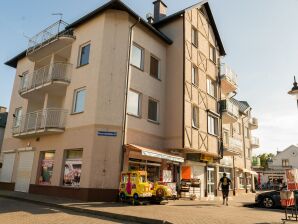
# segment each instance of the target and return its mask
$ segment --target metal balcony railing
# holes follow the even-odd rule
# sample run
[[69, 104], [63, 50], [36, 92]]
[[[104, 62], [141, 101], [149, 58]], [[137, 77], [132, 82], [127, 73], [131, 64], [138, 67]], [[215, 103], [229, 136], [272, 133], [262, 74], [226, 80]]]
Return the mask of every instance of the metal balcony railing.
[[227, 65], [223, 63], [220, 68], [221, 78], [225, 78], [231, 83], [235, 85], [237, 85], [237, 74]]
[[249, 120], [250, 125], [254, 126], [258, 126], [258, 119], [256, 118], [250, 118], [250, 122]]
[[226, 112], [231, 115], [237, 118], [239, 117], [239, 107], [231, 101], [227, 99], [228, 100], [224, 100], [220, 101], [220, 104], [221, 112]]
[[255, 146], [259, 146], [259, 138], [255, 137], [251, 137], [251, 145]]
[[64, 109], [43, 109], [45, 110], [41, 110], [33, 112], [27, 113], [27, 114], [23, 116], [18, 118], [18, 117], [14, 118], [12, 131], [13, 135], [25, 134], [28, 133], [41, 132], [46, 130], [50, 128], [63, 129], [65, 128], [66, 118], [68, 112]]
[[239, 154], [241, 154], [242, 148], [243, 145], [241, 140], [231, 137], [228, 137], [227, 141], [224, 144], [224, 148], [227, 150], [235, 152]]
[[49, 43], [54, 40], [57, 39], [62, 36], [66, 36], [73, 37], [73, 30], [65, 28], [69, 25], [67, 23], [62, 20], [60, 20], [45, 29], [31, 38], [29, 39], [27, 51], [27, 55], [28, 55], [41, 48]]
[[60, 62], [58, 63], [54, 63], [40, 68], [36, 70], [31, 74], [27, 74], [23, 76], [21, 82], [19, 90], [20, 95], [21, 94], [32, 89], [36, 88], [51, 82], [55, 81], [70, 82], [71, 76], [72, 65], [67, 63]]

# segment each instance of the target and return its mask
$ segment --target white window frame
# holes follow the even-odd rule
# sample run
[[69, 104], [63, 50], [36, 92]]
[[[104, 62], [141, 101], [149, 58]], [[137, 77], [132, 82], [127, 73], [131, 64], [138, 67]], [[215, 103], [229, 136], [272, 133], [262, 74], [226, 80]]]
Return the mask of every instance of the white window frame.
[[196, 86], [200, 85], [199, 84], [198, 69], [198, 67], [196, 65], [192, 64], [191, 71], [192, 84]]
[[[78, 58], [77, 67], [81, 67], [89, 64], [90, 62], [91, 45], [91, 44], [90, 40], [89, 42], [85, 43], [81, 45], [80, 44], [79, 50], [79, 54]], [[89, 53], [88, 58], [88, 63], [84, 64], [81, 64], [82, 50], [82, 49], [87, 46], [90, 45]]]
[[13, 123], [13, 127], [15, 128], [20, 126], [21, 121], [22, 117], [23, 109], [22, 107], [19, 107], [15, 108], [15, 113], [14, 111], [15, 118], [15, 122]]
[[219, 120], [218, 118], [209, 114], [208, 115], [207, 119], [208, 119], [207, 123], [208, 127], [208, 133], [212, 135], [218, 136], [219, 134], [219, 123], [218, 125]]
[[[143, 71], [144, 71], [144, 48], [143, 48], [139, 45], [135, 43], [133, 43], [131, 49], [130, 64], [135, 67]], [[133, 64], [132, 60], [133, 50], [134, 47], [139, 49], [140, 50], [141, 50], [140, 68], [138, 65]]]
[[26, 71], [22, 73], [21, 78], [21, 85], [20, 85], [22, 90], [26, 88], [27, 90], [28, 84], [29, 78], [28, 80], [29, 76], [29, 71]]
[[195, 105], [192, 105], [192, 126], [193, 128], [197, 128], [198, 130], [199, 126], [199, 107]]
[[197, 49], [198, 45], [198, 35], [199, 37], [198, 29], [196, 27], [192, 26], [191, 31], [191, 41], [192, 45], [196, 47]]
[[[75, 89], [74, 92], [73, 101], [72, 110], [72, 114], [76, 114], [83, 113], [85, 111], [86, 95], [86, 87], [82, 87], [82, 88]], [[83, 110], [81, 111], [75, 111], [76, 109], [77, 96], [79, 92], [82, 92], [80, 91], [85, 91], [84, 103]]]
[[210, 44], [209, 47], [209, 58], [212, 62], [216, 64], [216, 48], [214, 46]]
[[[152, 98], [149, 98], [148, 101], [148, 119], [147, 117], [148, 121], [156, 123], [159, 123], [159, 110], [160, 104], [159, 106], [159, 101]], [[156, 102], [157, 103], [156, 114], [157, 112], [156, 116], [157, 120], [153, 120], [149, 118], [149, 102], [151, 101]]]
[[[151, 54], [150, 57], [150, 73], [149, 73], [151, 77], [155, 78], [156, 79], [160, 80], [162, 78], [160, 77], [161, 75], [160, 69], [161, 71], [160, 66], [161, 62], [160, 64], [160, 59], [157, 57]], [[151, 59], [153, 58], [158, 61], [158, 76], [156, 77], [152, 76], [151, 73]]]
[[216, 82], [211, 79], [212, 78], [207, 78], [207, 91], [208, 95], [212, 96], [213, 98], [217, 98], [217, 87]]
[[[138, 114], [136, 114], [129, 112], [128, 108], [128, 104], [127, 107], [127, 114], [130, 115], [138, 117], [141, 117], [141, 111], [142, 105], [141, 107], [142, 103], [142, 94], [140, 92], [130, 89], [129, 92], [132, 92], [138, 95]], [[129, 98], [129, 95], [128, 96]]]

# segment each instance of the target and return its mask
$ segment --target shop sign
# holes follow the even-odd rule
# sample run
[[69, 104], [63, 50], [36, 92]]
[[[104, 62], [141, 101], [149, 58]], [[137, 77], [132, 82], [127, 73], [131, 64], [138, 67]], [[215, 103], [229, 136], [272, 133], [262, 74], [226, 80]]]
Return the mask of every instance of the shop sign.
[[163, 182], [169, 183], [172, 182], [172, 171], [170, 170], [163, 170]]
[[118, 136], [117, 135], [117, 132], [102, 131], [98, 131], [97, 134], [97, 136], [114, 137]]
[[286, 170], [286, 174], [287, 184], [288, 190], [298, 190], [298, 169], [288, 169], [290, 170]]
[[177, 157], [161, 153], [148, 151], [142, 150], [142, 155], [147, 156], [163, 159], [172, 161], [179, 162], [183, 163], [184, 162], [184, 158], [180, 157]]
[[201, 158], [201, 160], [206, 161], [212, 163], [213, 161], [213, 157], [211, 156], [203, 155], [202, 153]]

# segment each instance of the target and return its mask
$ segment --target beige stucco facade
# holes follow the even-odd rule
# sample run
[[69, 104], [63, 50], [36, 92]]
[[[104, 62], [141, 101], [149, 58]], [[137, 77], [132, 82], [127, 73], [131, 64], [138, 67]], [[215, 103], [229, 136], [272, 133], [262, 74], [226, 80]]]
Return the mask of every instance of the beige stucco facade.
[[[114, 199], [119, 185], [120, 171], [131, 169], [132, 164], [153, 164], [162, 177], [163, 169], [172, 169], [174, 181], [179, 182], [183, 176], [183, 167], [192, 167], [191, 178], [202, 178], [202, 195], [217, 195], [216, 186], [222, 152], [221, 153], [222, 130], [231, 131], [231, 125], [222, 125], [221, 113], [218, 101], [228, 96], [221, 94], [220, 67], [222, 52], [209, 17], [211, 16], [204, 5], [198, 5], [181, 12], [181, 16], [163, 24], [156, 24], [154, 28], [138, 19], [120, 3], [112, 4], [121, 4], [121, 9], [108, 8], [89, 19], [72, 28], [72, 35], [54, 41], [27, 56], [17, 59], [16, 73], [2, 151], [2, 156], [15, 153], [15, 162], [11, 168], [10, 183], [17, 183], [20, 175], [18, 170], [20, 166], [25, 166], [21, 158], [25, 152], [34, 151], [34, 156], [30, 172], [30, 192], [57, 195], [59, 191], [70, 194], [78, 191], [82, 200], [108, 200], [102, 195], [108, 195]], [[26, 126], [35, 121], [30, 121], [30, 113], [52, 109], [58, 110], [60, 118], [45, 118], [55, 122], [59, 119], [64, 120], [63, 127], [48, 127], [40, 132], [14, 133], [16, 109], [21, 107], [23, 115], [29, 116]], [[25, 71], [32, 75], [36, 70], [48, 65], [53, 66], [60, 63], [69, 65], [70, 80], [61, 81], [53, 80], [48, 84], [23, 93], [20, 88]], [[79, 187], [73, 188], [64, 186], [67, 155], [68, 150], [82, 150]], [[44, 186], [40, 185], [43, 152], [54, 152], [52, 176], [50, 182]], [[236, 167], [250, 170], [250, 139], [240, 135], [234, 137], [246, 143], [240, 157], [234, 157]], [[126, 113], [127, 94], [129, 90], [139, 93], [139, 116]], [[142, 154], [142, 147], [164, 153], [180, 156], [185, 162], [175, 162]], [[143, 52], [141, 69], [128, 63], [132, 45], [138, 46]], [[74, 113], [74, 95], [78, 89], [85, 89], [84, 110], [79, 113]], [[157, 121], [153, 122], [148, 118], [149, 98], [158, 103]], [[90, 44], [89, 60], [86, 65], [79, 66], [80, 54], [85, 44]], [[158, 60], [159, 77], [155, 78], [150, 75], [151, 55]], [[208, 116], [212, 116], [215, 120], [216, 133], [211, 133], [208, 126]], [[192, 66], [198, 67], [198, 85], [192, 84]], [[207, 78], [214, 83], [216, 95], [212, 96], [208, 93]], [[245, 127], [249, 127], [250, 116], [244, 115], [237, 120]], [[193, 125], [193, 106], [198, 107], [198, 127]], [[198, 46], [192, 45], [192, 27], [197, 30]], [[210, 46], [215, 49], [215, 58], [211, 60]], [[173, 43], [166, 42], [162, 35], [166, 35]], [[195, 167], [199, 167], [201, 174], [194, 174]], [[132, 150], [126, 145], [132, 145], [139, 150]], [[66, 111], [65, 119], [61, 114], [61, 110]], [[98, 134], [100, 132], [111, 134], [110, 136]], [[34, 117], [37, 123], [38, 117]], [[8, 165], [5, 169], [10, 170]]]

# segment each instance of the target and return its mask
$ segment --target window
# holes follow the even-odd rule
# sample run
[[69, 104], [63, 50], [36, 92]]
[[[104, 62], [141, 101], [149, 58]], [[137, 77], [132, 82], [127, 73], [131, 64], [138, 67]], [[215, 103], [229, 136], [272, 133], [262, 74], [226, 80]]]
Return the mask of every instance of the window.
[[242, 131], [241, 132], [242, 129], [241, 124], [242, 123], [238, 122], [238, 134], [241, 135]]
[[148, 105], [148, 119], [151, 121], [158, 122], [158, 102], [154, 100], [150, 99], [149, 98]]
[[49, 185], [51, 184], [51, 180], [53, 173], [54, 162], [54, 158], [55, 152], [41, 152], [41, 158], [40, 171], [40, 175], [38, 181], [39, 184], [44, 185]]
[[214, 47], [211, 45], [210, 44], [209, 51], [209, 57], [212, 62], [216, 63], [216, 51], [215, 47]]
[[13, 127], [19, 127], [21, 122], [22, 116], [22, 107], [17, 108], [15, 109], [14, 118]]
[[127, 113], [132, 115], [139, 116], [140, 116], [140, 95], [142, 94], [132, 91], [133, 90], [129, 90], [128, 94], [127, 109]]
[[218, 118], [216, 118], [212, 116], [208, 115], [208, 133], [214, 135], [218, 135]]
[[73, 109], [73, 113], [79, 113], [84, 112], [85, 99], [86, 91], [85, 89], [77, 89], [76, 91], [75, 89], [74, 98]]
[[196, 128], [200, 127], [199, 126], [199, 108], [197, 106], [193, 106], [192, 109], [192, 126]]
[[217, 95], [216, 86], [215, 82], [208, 78], [207, 79], [207, 93], [213, 97], [215, 97], [216, 99]]
[[86, 44], [82, 46], [81, 46], [80, 50], [80, 54], [78, 55], [80, 55], [79, 60], [79, 66], [83, 66], [84, 65], [89, 64], [89, 60], [90, 48], [90, 44]]
[[142, 70], [143, 70], [144, 55], [144, 51], [143, 49], [139, 47], [134, 44], [132, 47], [131, 54], [131, 64], [136, 67]]
[[198, 47], [198, 30], [194, 27], [192, 27], [192, 34], [191, 32], [192, 36], [192, 40], [191, 38], [192, 44], [196, 47]]
[[192, 72], [191, 70], [192, 74], [192, 83], [193, 85], [198, 86], [198, 68], [194, 65], [192, 65]]
[[242, 173], [239, 175], [239, 188], [242, 189], [244, 188], [245, 184], [245, 179]]
[[289, 165], [289, 160], [287, 159], [283, 159], [282, 162], [282, 166], [284, 167], [288, 167]]
[[152, 56], [151, 55], [150, 68], [150, 75], [155, 78], [158, 79], [160, 78], [159, 71], [159, 60]]
[[246, 138], [249, 138], [249, 128], [245, 127], [244, 132], [246, 133], [244, 133]]
[[226, 146], [228, 146], [229, 142], [229, 133], [226, 131], [224, 131], [223, 134], [223, 144]]
[[80, 181], [82, 165], [82, 158], [83, 150], [67, 150], [66, 153], [64, 168], [64, 172], [63, 185], [66, 186], [75, 187], [79, 187], [80, 185]]
[[26, 89], [28, 88], [28, 84], [29, 78], [28, 71], [27, 71], [23, 73], [22, 72], [21, 81], [21, 90]]

